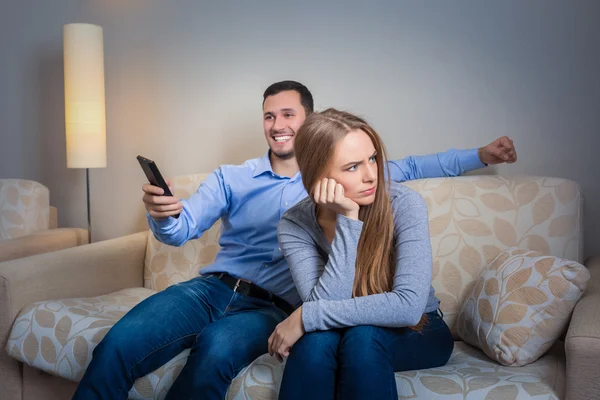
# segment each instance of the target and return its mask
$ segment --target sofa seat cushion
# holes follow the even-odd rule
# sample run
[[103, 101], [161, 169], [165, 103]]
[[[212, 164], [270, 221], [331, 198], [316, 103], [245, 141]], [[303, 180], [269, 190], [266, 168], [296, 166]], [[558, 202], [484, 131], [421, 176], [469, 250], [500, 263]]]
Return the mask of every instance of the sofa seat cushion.
[[[535, 362], [523, 367], [505, 367], [491, 360], [480, 350], [461, 341], [455, 343], [455, 348], [449, 361], [444, 367], [415, 371], [396, 372], [396, 379], [399, 399], [442, 399], [446, 400], [495, 399], [513, 400], [518, 399], [561, 399], [564, 395], [565, 362], [564, 347], [558, 343], [547, 353]], [[283, 372], [283, 366], [268, 355], [263, 355], [242, 371], [232, 383], [227, 396], [228, 400], [252, 399], [257, 400], [276, 399]]]
[[93, 350], [114, 324], [138, 303], [156, 292], [145, 288], [129, 288], [109, 294], [90, 298], [74, 298], [33, 303], [22, 310], [17, 317], [10, 334], [6, 349], [12, 357], [28, 365], [72, 381], [79, 381], [91, 359]]
[[[143, 288], [133, 288], [94, 298], [68, 299], [36, 303], [22, 310], [13, 326], [7, 348], [11, 356], [33, 367], [76, 382], [80, 380], [91, 359], [93, 350], [112, 326], [127, 312], [137, 304], [156, 292]], [[565, 368], [564, 351], [559, 342], [547, 353], [534, 363], [524, 367], [505, 367], [489, 359], [482, 351], [462, 342], [456, 342], [452, 357], [446, 366], [427, 370], [402, 372], [396, 374], [399, 398], [452, 399], [500, 399], [554, 399], [563, 397]], [[227, 400], [250, 399], [254, 400], [277, 399], [284, 366], [267, 354], [260, 357], [239, 373], [232, 383], [227, 395]], [[185, 350], [157, 370], [137, 380], [129, 394], [129, 399], [163, 399], [185, 364], [190, 350]]]

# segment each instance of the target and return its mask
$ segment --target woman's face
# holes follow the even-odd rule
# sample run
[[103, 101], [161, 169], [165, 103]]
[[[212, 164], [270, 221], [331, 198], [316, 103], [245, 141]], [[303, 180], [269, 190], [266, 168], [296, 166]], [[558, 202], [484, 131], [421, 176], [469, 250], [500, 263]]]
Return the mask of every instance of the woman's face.
[[378, 169], [376, 160], [377, 154], [371, 139], [364, 131], [358, 129], [349, 132], [343, 139], [337, 143], [327, 175], [328, 178], [333, 178], [344, 187], [345, 196], [355, 202], [360, 206], [364, 206], [372, 204], [374, 200], [377, 187], [377, 177]]

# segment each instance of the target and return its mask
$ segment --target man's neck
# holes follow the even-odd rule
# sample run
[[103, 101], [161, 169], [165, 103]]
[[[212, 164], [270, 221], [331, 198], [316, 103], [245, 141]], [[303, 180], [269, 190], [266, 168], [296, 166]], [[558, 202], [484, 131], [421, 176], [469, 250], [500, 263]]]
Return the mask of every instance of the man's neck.
[[271, 166], [273, 172], [280, 176], [293, 177], [299, 170], [296, 158], [295, 156], [288, 159], [282, 159], [276, 156], [271, 152], [269, 154]]

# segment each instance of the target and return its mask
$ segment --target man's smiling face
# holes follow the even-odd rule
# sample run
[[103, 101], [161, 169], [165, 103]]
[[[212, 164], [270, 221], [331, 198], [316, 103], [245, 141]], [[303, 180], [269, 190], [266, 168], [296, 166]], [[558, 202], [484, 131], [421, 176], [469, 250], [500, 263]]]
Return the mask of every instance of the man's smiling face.
[[284, 160], [290, 159], [294, 157], [294, 141], [296, 133], [304, 122], [306, 118], [306, 113], [304, 108], [301, 103], [301, 98], [299, 93], [294, 90], [287, 90], [266, 98], [263, 105], [263, 122], [265, 137], [273, 155]]

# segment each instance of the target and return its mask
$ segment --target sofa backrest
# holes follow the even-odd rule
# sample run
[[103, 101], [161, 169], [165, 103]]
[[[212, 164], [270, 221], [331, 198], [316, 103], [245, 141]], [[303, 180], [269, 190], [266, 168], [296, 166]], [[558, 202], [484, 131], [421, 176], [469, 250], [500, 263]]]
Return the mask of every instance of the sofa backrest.
[[412, 181], [405, 184], [424, 196], [428, 206], [433, 257], [433, 285], [440, 300], [445, 321], [452, 327], [466, 295], [470, 292], [471, 286], [485, 266], [503, 250], [512, 246], [535, 250], [545, 254], [582, 262], [581, 201], [579, 187], [576, 183], [562, 179], [534, 177], [469, 176], [467, 177], [441, 178]]
[[20, 179], [0, 179], [0, 240], [10, 239], [24, 236], [37, 231], [48, 229], [49, 225], [50, 210], [49, 205], [49, 191], [47, 187], [35, 181]]
[[[152, 233], [149, 236], [146, 251], [144, 274], [144, 284], [147, 289], [162, 290], [173, 284], [188, 280], [198, 275], [198, 271], [213, 261], [219, 248], [218, 241], [221, 221], [219, 220], [199, 238], [188, 242], [179, 248], [163, 244], [156, 239]], [[208, 174], [198, 174], [175, 177], [171, 182], [176, 198], [187, 198], [196, 191], [202, 181], [207, 178]]]
[[[546, 254], [582, 262], [582, 213], [581, 196], [578, 184], [564, 179], [537, 177], [468, 176], [464, 177], [424, 179], [404, 183], [422, 195], [428, 204], [433, 257], [433, 285], [440, 300], [445, 321], [452, 327], [465, 295], [475, 279], [489, 262], [504, 249], [513, 246], [536, 250]], [[201, 268], [211, 263], [219, 249], [218, 240], [220, 220], [200, 238], [189, 242], [179, 248], [163, 245], [150, 234], [147, 249], [145, 275], [146, 287], [160, 291], [172, 284], [194, 278]], [[177, 177], [173, 182], [176, 197], [186, 198], [195, 191], [206, 174]]]

